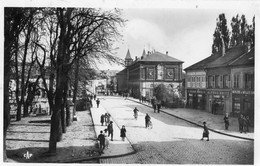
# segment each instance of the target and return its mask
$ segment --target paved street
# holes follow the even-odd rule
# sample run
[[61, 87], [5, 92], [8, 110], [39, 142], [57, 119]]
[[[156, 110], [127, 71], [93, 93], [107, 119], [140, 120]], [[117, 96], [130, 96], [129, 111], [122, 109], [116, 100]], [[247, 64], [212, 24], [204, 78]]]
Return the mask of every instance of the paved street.
[[[124, 98], [107, 96], [107, 97], [101, 98], [101, 104], [112, 116], [116, 124], [120, 127], [125, 124], [127, 132], [127, 137], [137, 152], [136, 154], [118, 158], [102, 159], [100, 163], [134, 163], [157, 164], [253, 164], [254, 158], [254, 141], [248, 141], [211, 132], [210, 133], [210, 142], [200, 140], [202, 133], [202, 129], [189, 123], [163, 113], [153, 113], [153, 109], [129, 100], [124, 100]], [[153, 129], [146, 129], [144, 119], [146, 112], [151, 116], [153, 124]], [[137, 120], [134, 119], [133, 112], [134, 107], [139, 108], [139, 116]]]

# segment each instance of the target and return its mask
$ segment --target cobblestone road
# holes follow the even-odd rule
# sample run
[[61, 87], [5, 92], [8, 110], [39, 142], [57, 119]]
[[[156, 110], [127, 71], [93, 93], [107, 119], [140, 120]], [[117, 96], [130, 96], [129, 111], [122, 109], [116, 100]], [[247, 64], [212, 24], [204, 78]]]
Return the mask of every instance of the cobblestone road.
[[[254, 142], [234, 138], [211, 132], [210, 135], [210, 141], [201, 141], [202, 129], [191, 124], [162, 113], [153, 113], [152, 109], [134, 102], [117, 97], [104, 97], [101, 103], [106, 110], [111, 114], [114, 121], [119, 126], [126, 125], [127, 137], [137, 152], [136, 154], [124, 157], [108, 159], [102, 159], [100, 163], [123, 163], [156, 164], [253, 164], [254, 158]], [[153, 129], [146, 129], [144, 119], [146, 112], [151, 116], [153, 124]], [[133, 112], [134, 107], [139, 108], [139, 116], [137, 120], [134, 119]]]

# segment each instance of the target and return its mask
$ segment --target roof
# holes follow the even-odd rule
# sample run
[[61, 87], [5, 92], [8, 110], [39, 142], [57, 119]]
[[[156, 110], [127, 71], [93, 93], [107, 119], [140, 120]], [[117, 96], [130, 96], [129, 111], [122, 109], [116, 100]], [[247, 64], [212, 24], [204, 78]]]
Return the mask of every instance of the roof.
[[219, 52], [217, 53], [216, 53], [196, 63], [184, 69], [185, 70], [189, 70], [204, 69], [207, 65], [207, 64], [215, 60], [221, 56], [221, 53]]
[[122, 70], [115, 74], [118, 75], [123, 75], [127, 74], [127, 71], [125, 67], [123, 70]]
[[223, 56], [221, 56], [215, 60], [207, 64], [207, 66], [208, 68], [217, 67], [227, 66], [228, 65], [235, 60], [245, 53], [246, 53], [246, 46], [238, 46], [236, 47], [235, 47], [228, 49], [225, 55]]
[[161, 53], [156, 51], [157, 52], [154, 52], [150, 54], [145, 54], [147, 55], [142, 58], [143, 59], [141, 59], [137, 61], [146, 62], [176, 62], [183, 63], [183, 61], [181, 61], [168, 55], [164, 54]]
[[229, 65], [234, 66], [243, 65], [247, 65], [254, 66], [255, 62], [255, 57], [254, 48], [252, 49], [248, 52], [242, 55], [238, 58], [230, 63]]
[[130, 53], [129, 49], [128, 49], [125, 59], [129, 59], [127, 60], [132, 59]]

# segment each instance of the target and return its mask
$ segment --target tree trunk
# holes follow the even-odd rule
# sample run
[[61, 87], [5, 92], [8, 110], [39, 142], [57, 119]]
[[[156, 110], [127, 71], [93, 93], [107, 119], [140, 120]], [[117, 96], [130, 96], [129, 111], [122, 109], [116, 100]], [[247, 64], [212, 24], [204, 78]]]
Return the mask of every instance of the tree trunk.
[[29, 104], [30, 103], [26, 102], [24, 104], [23, 111], [24, 115], [23, 113], [23, 117], [28, 117], [29, 115], [29, 110], [28, 112]]
[[61, 139], [62, 141], [62, 135], [60, 131], [61, 131], [61, 127], [60, 110], [56, 105], [55, 108], [54, 107], [51, 119], [51, 130], [50, 134], [49, 149], [49, 153], [56, 153], [57, 145], [57, 141], [58, 143]]
[[77, 94], [78, 86], [78, 82], [79, 68], [79, 58], [76, 59], [76, 65], [75, 76], [74, 87], [73, 98], [73, 102], [75, 105]]
[[9, 52], [5, 52], [5, 56], [4, 73], [4, 129], [3, 146], [3, 156], [4, 162], [7, 158], [6, 153], [6, 135], [7, 129], [9, 125], [10, 121], [10, 113], [9, 96], [9, 91], [10, 73], [10, 56]]
[[66, 126], [65, 113], [65, 108], [64, 101], [62, 102], [61, 111], [61, 121], [62, 129], [62, 133], [66, 133]]

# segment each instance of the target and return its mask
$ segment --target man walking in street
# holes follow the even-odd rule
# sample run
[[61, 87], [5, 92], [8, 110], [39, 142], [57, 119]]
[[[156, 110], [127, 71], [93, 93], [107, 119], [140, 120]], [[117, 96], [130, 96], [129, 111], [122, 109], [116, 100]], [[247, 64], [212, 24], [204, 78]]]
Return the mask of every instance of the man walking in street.
[[151, 119], [149, 115], [147, 114], [149, 113], [146, 113], [145, 120], [145, 126], [146, 128], [149, 127], [149, 123]]
[[161, 101], [158, 101], [157, 104], [157, 109], [158, 113], [160, 113], [161, 103]]
[[243, 132], [243, 128], [244, 120], [243, 114], [239, 114], [241, 115], [238, 117], [239, 128], [239, 132], [242, 133]]
[[99, 149], [100, 150], [100, 154], [101, 154], [105, 153], [103, 151], [105, 147], [105, 137], [102, 130], [101, 132], [100, 130], [100, 134], [98, 135], [98, 139], [100, 144]]
[[99, 107], [100, 101], [98, 97], [96, 101], [97, 107], [98, 109]]
[[111, 134], [111, 141], [113, 141], [113, 121], [110, 121], [109, 125], [107, 126], [108, 134], [108, 138]]

